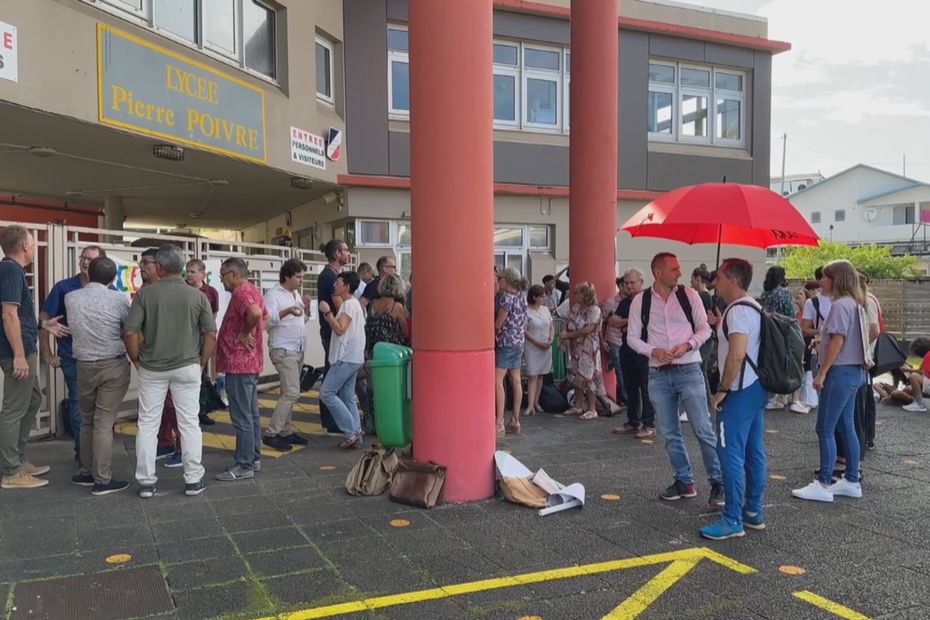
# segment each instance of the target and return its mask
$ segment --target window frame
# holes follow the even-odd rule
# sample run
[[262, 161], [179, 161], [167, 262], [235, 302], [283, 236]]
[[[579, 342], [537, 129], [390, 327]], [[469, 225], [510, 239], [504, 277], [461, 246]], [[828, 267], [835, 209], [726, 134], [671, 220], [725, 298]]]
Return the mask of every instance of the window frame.
[[[409, 120], [410, 115], [409, 106], [410, 93], [409, 92], [409, 31], [407, 26], [398, 24], [388, 23], [386, 31], [395, 30], [408, 32], [408, 50], [395, 50], [387, 47], [387, 69], [388, 91], [388, 115], [390, 119], [401, 120]], [[408, 110], [394, 108], [394, 91], [392, 65], [393, 62], [402, 62], [408, 66]]]
[[[564, 47], [549, 46], [530, 42], [520, 42], [520, 64], [522, 95], [520, 106], [523, 116], [521, 126], [524, 130], [541, 131], [548, 133], [562, 133], [564, 125], [562, 118], [565, 106], [564, 102], [565, 96], [563, 92], [564, 73]], [[551, 82], [556, 85], [556, 108], [554, 112], [555, 123], [529, 122], [528, 81], [531, 79]], [[559, 70], [533, 67], [527, 67], [525, 57], [528, 49], [545, 52], [554, 52], [558, 54], [559, 60]]]
[[812, 224], [818, 224], [822, 223], [822, 216], [821, 211], [812, 211], [810, 216], [810, 220]]
[[[665, 142], [736, 148], [746, 148], [748, 144], [746, 134], [748, 123], [747, 91], [749, 86], [750, 71], [744, 69], [655, 58], [649, 57], [648, 64], [661, 65], [673, 68], [675, 76], [674, 82], [662, 82], [647, 80], [647, 140], [655, 142]], [[648, 125], [648, 97], [651, 92], [668, 94], [672, 95], [672, 130], [670, 134], [651, 131]], [[684, 134], [683, 100], [685, 96], [703, 96], [707, 101], [706, 136], [690, 136]], [[717, 114], [718, 99], [739, 102], [739, 133], [741, 137], [737, 140], [717, 136], [718, 127]], [[682, 85], [681, 79], [682, 71], [688, 69], [709, 72], [709, 87]], [[740, 77], [742, 90], [738, 91], [716, 87], [718, 73]]]
[[514, 103], [513, 107], [514, 119], [510, 120], [493, 118], [493, 124], [495, 128], [519, 130], [522, 118], [521, 102], [523, 98], [522, 94], [521, 62], [522, 54], [520, 42], [494, 39], [492, 43], [492, 58], [493, 56], [493, 45], [500, 45], [514, 48], [517, 55], [516, 65], [493, 63], [492, 70], [492, 88], [493, 86], [493, 76], [499, 75], [513, 78], [514, 86]]
[[315, 45], [314, 49], [316, 52], [316, 45], [319, 45], [328, 51], [329, 80], [328, 86], [331, 94], [327, 95], [316, 89], [316, 98], [320, 101], [330, 105], [335, 105], [335, 44], [318, 32], [315, 36]]
[[[526, 246], [528, 251], [545, 250], [551, 250], [551, 238], [552, 236], [550, 226], [545, 224], [532, 224], [527, 225], [526, 234]], [[546, 236], [546, 241], [544, 245], [534, 245], [532, 239], [534, 229], [540, 229], [544, 231]]]
[[[191, 41], [160, 26], [155, 23], [156, 4], [159, 0], [141, 0], [142, 9], [138, 11], [119, 0], [81, 0], [81, 2], [140, 26], [156, 34], [244, 72], [251, 76], [275, 85], [280, 85], [283, 81], [280, 71], [281, 44], [279, 39], [281, 14], [282, 8], [265, 0], [233, 0], [234, 22], [234, 42], [237, 48], [236, 53], [231, 53], [221, 46], [209, 43], [205, 40], [204, 21], [204, 0], [193, 0], [196, 17], [195, 32], [196, 41]], [[245, 2], [253, 2], [271, 13], [272, 19], [272, 39], [273, 45], [271, 63], [274, 75], [269, 75], [247, 65], [245, 57], [243, 19]]]
[[846, 209], [835, 209], [833, 214], [834, 218], [834, 223], [841, 223], [846, 221]]

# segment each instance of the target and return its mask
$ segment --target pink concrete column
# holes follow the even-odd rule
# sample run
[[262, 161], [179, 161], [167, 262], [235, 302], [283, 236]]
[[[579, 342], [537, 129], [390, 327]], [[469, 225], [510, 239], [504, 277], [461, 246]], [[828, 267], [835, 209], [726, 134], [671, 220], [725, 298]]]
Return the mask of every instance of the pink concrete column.
[[[570, 279], [573, 285], [581, 281], [589, 281], [595, 285], [600, 303], [615, 294], [616, 243], [615, 239], [618, 178], [618, 0], [586, 0], [571, 2], [570, 162], [570, 202], [569, 229]], [[605, 372], [605, 383], [609, 394], [613, 394], [614, 377], [612, 372]]]
[[413, 357], [414, 457], [420, 461], [432, 460], [448, 468], [444, 494], [447, 501], [459, 502], [485, 499], [494, 494], [493, 455], [495, 449], [493, 299], [493, 166], [492, 0], [445, 1], [409, 0], [411, 158], [412, 272], [414, 279]]

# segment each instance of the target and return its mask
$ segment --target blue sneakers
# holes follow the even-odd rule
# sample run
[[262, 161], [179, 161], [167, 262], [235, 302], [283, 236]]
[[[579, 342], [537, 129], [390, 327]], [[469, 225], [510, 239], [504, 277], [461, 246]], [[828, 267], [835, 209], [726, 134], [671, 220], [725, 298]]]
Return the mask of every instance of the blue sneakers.
[[741, 537], [745, 536], [745, 532], [742, 526], [728, 524], [725, 520], [721, 519], [712, 524], [699, 529], [700, 535], [711, 540], [725, 540], [730, 538]]
[[766, 527], [763, 512], [752, 514], [744, 510], [743, 513], [743, 526], [755, 530], [764, 530]]
[[182, 452], [175, 452], [162, 464], [166, 468], [179, 468], [183, 467]]

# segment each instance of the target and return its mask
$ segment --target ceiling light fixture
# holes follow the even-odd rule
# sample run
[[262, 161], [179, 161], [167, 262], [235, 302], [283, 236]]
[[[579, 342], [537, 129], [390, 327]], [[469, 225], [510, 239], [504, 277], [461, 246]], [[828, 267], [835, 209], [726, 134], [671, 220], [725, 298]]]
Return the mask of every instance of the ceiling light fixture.
[[153, 146], [153, 157], [164, 159], [171, 161], [182, 161], [184, 158], [184, 148], [179, 146], [167, 144], [157, 144]]
[[290, 185], [295, 188], [304, 190], [308, 190], [312, 188], [313, 184], [313, 180], [305, 177], [293, 176], [290, 180]]

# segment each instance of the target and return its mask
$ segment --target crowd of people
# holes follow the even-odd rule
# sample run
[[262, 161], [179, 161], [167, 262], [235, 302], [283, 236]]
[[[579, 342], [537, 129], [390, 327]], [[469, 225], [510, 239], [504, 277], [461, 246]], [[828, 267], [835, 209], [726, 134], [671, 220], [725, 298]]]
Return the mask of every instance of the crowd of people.
[[[214, 477], [224, 482], [252, 479], [261, 469], [261, 445], [284, 452], [309, 441], [292, 427], [293, 407], [299, 399], [311, 298], [302, 294], [306, 264], [289, 258], [280, 267], [278, 284], [263, 294], [250, 280], [250, 267], [242, 257], [230, 257], [222, 262], [218, 281], [231, 296], [218, 330], [219, 293], [205, 281], [207, 267], [198, 259], [187, 260], [178, 246], [167, 245], [142, 251], [139, 261], [142, 285], [131, 299], [112, 287], [118, 269], [102, 248], [90, 244], [80, 251], [80, 273], [54, 286], [37, 316], [25, 271], [34, 259], [36, 242], [27, 228], [13, 224], [0, 231], [0, 244], [6, 257], [0, 262], [0, 298], [4, 326], [0, 336], [0, 367], [4, 375], [3, 407], [0, 411], [0, 471], [3, 489], [32, 489], [46, 486], [48, 466], [31, 464], [25, 457], [26, 444], [42, 400], [38, 379], [39, 351], [50, 366], [63, 369], [67, 390], [61, 419], [72, 436], [77, 470], [71, 480], [99, 497], [127, 489], [130, 483], [115, 476], [112, 470], [113, 429], [130, 384], [132, 365], [139, 375], [135, 473], [140, 498], [150, 498], [158, 492], [158, 460], [167, 468], [183, 468], [184, 494], [194, 497], [205, 490], [201, 427], [216, 423], [201, 408], [201, 393], [210, 380], [210, 363], [224, 377], [230, 420], [237, 435], [232, 463]], [[367, 273], [363, 297], [359, 273], [342, 269], [350, 261], [347, 245], [335, 239], [323, 247], [328, 262], [318, 281], [320, 332], [326, 361], [320, 393], [322, 425], [341, 437], [340, 448], [360, 448], [363, 444], [355, 381], [377, 342], [406, 343], [409, 335], [408, 286], [397, 273], [394, 258], [384, 257], [377, 262], [377, 276]], [[280, 379], [281, 396], [265, 428], [259, 413], [258, 384], [265, 365], [266, 330], [268, 355]], [[360, 402], [372, 402], [362, 389]], [[373, 414], [366, 404], [366, 420]]]
[[[681, 265], [676, 255], [662, 251], [651, 262], [652, 285], [644, 289], [645, 274], [635, 267], [616, 280], [617, 292], [599, 306], [593, 284], [579, 281], [570, 289], [557, 273], [530, 287], [513, 268], [499, 271], [495, 310], [497, 337], [497, 432], [521, 433], [520, 418], [539, 411], [538, 387], [552, 368], [552, 348], [557, 340], [567, 361], [567, 385], [574, 389], [575, 405], [564, 412], [585, 421], [598, 417], [598, 398], [606, 396], [602, 368], [602, 353], [610, 360], [617, 388], [615, 399], [625, 410], [627, 421], [612, 431], [644, 440], [661, 433], [672, 470], [672, 484], [658, 495], [666, 502], [695, 497], [698, 493], [681, 423], [688, 422], [698, 443], [709, 488], [708, 505], [723, 512], [719, 520], [699, 530], [705, 538], [720, 539], [743, 536], [746, 528], [764, 529], [763, 495], [765, 490], [764, 411], [788, 408], [799, 415], [817, 408], [816, 432], [821, 460], [815, 481], [791, 493], [803, 500], [831, 501], [837, 496], [860, 498], [860, 442], [873, 447], [874, 425], [857, 430], [853, 414], [862, 389], [871, 390], [870, 374], [874, 344], [883, 326], [879, 302], [868, 290], [868, 278], [843, 259], [816, 270], [815, 277], [794, 295], [788, 290], [783, 267], [768, 268], [758, 299], [749, 295], [754, 273], [751, 264], [741, 259], [725, 259], [713, 273], [703, 265], [692, 272], [690, 286], [681, 285]], [[759, 365], [765, 321], [774, 314], [787, 318], [806, 339], [803, 384], [795, 394], [770, 393], [761, 383]], [[922, 369], [901, 369], [906, 389], [885, 386], [888, 398], [912, 401], [911, 410], [926, 410], [922, 395], [930, 393], [930, 339], [917, 339], [914, 346], [925, 359]], [[527, 408], [521, 411], [520, 368], [527, 370]], [[506, 378], [513, 392], [509, 424], [506, 419]]]
[[[835, 496], [861, 497], [860, 438], [870, 448], [875, 429], [857, 429], [853, 418], [859, 391], [871, 384], [872, 348], [883, 326], [879, 302], [868, 290], [868, 279], [845, 260], [831, 261], [792, 297], [780, 266], [767, 270], [758, 300], [749, 295], [754, 271], [745, 259], [726, 259], [711, 273], [703, 265], [692, 272], [690, 286], [681, 285], [681, 264], [673, 253], [661, 252], [649, 264], [653, 283], [647, 288], [643, 271], [633, 267], [616, 280], [617, 292], [601, 305], [592, 282], [564, 283], [564, 270], [532, 286], [514, 268], [497, 269], [494, 308], [497, 433], [522, 433], [521, 419], [542, 412], [540, 395], [553, 370], [553, 348], [557, 342], [567, 362], [567, 382], [574, 391], [574, 405], [564, 412], [585, 421], [597, 418], [600, 400], [606, 396], [602, 358], [606, 357], [618, 389], [612, 398], [624, 409], [627, 421], [612, 432], [645, 440], [661, 433], [672, 470], [672, 483], [658, 495], [665, 502], [698, 496], [698, 489], [681, 422], [688, 422], [699, 446], [709, 488], [708, 505], [723, 512], [719, 521], [701, 529], [703, 537], [718, 539], [744, 535], [744, 528], [764, 529], [765, 462], [763, 416], [766, 409], [786, 408], [804, 414], [816, 407], [820, 464], [815, 481], [791, 494], [805, 500], [832, 501]], [[284, 452], [308, 441], [293, 429], [292, 410], [300, 395], [311, 298], [302, 294], [307, 265], [293, 258], [282, 263], [278, 284], [263, 294], [251, 281], [247, 261], [235, 256], [223, 261], [218, 278], [231, 299], [217, 331], [218, 292], [205, 282], [206, 266], [171, 244], [142, 252], [140, 263], [143, 285], [132, 300], [111, 288], [117, 267], [99, 246], [86, 246], [80, 254], [80, 274], [54, 285], [37, 318], [25, 273], [35, 254], [35, 241], [25, 227], [9, 226], [0, 231], [0, 301], [3, 317], [0, 351], [5, 390], [0, 421], [0, 461], [3, 488], [39, 488], [49, 468], [25, 460], [26, 443], [41, 401], [37, 375], [38, 353], [53, 367], [62, 368], [68, 390], [62, 418], [72, 434], [78, 470], [71, 480], [100, 496], [126, 489], [130, 484], [112, 475], [113, 426], [130, 383], [131, 363], [138, 371], [138, 426], [135, 476], [143, 499], [157, 494], [158, 465], [183, 468], [185, 495], [196, 495], [205, 490], [201, 426], [214, 422], [200, 410], [200, 396], [211, 361], [223, 376], [237, 442], [231, 465], [214, 477], [222, 482], [249, 479], [261, 470], [261, 445]], [[410, 289], [389, 255], [351, 272], [349, 247], [335, 239], [322, 248], [328, 262], [317, 281], [320, 336], [325, 355], [320, 392], [321, 423], [346, 450], [362, 447], [374, 413], [365, 365], [378, 342], [408, 344], [411, 332]], [[763, 325], [772, 313], [795, 319], [808, 343], [803, 386], [793, 395], [769, 393], [761, 383]], [[916, 339], [911, 348], [925, 359], [920, 369], [903, 368], [895, 374], [906, 386], [876, 384], [880, 397], [909, 402], [909, 410], [927, 410], [922, 397], [930, 392], [930, 339]], [[281, 396], [265, 428], [259, 415], [258, 380], [264, 369], [265, 330], [270, 359], [280, 379]]]

